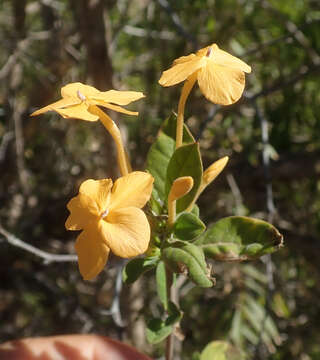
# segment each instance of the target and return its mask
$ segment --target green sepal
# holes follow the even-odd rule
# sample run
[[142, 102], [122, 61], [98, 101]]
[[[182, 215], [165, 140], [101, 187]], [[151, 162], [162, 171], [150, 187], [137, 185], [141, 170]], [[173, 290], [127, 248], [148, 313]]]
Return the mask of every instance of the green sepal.
[[208, 269], [202, 249], [194, 244], [182, 241], [175, 241], [166, 248], [162, 249], [162, 258], [171, 270], [176, 273], [184, 273], [189, 275], [192, 281], [193, 281], [198, 285], [202, 287], [210, 287], [214, 285], [210, 279], [210, 270]]
[[203, 234], [196, 240], [195, 244], [201, 246], [206, 256], [215, 260], [226, 261], [242, 261], [255, 259], [267, 254], [273, 253], [283, 246], [283, 237], [277, 229], [271, 224], [259, 219], [239, 216], [230, 216], [222, 219], [211, 225], [204, 234]]
[[158, 257], [147, 257], [145, 258], [135, 258], [127, 263], [125, 267], [123, 268], [122, 275], [123, 282], [127, 284], [130, 284], [134, 282], [144, 273], [150, 270], [156, 266], [159, 259]]
[[207, 345], [202, 352], [200, 358], [200, 360], [241, 360], [245, 359], [245, 358], [241, 351], [232, 345], [228, 342], [224, 341], [213, 341], [208, 344]]
[[187, 176], [192, 176], [194, 183], [193, 187], [190, 192], [177, 201], [177, 213], [184, 211], [191, 203], [193, 199], [194, 199], [201, 184], [202, 178], [203, 170], [200, 152], [198, 143], [192, 143], [187, 145], [182, 146], [176, 149], [169, 162], [167, 170], [166, 185], [165, 184], [166, 199], [168, 195], [174, 180], [180, 177]]
[[201, 235], [205, 229], [206, 228], [204, 223], [197, 216], [192, 213], [188, 212], [184, 212], [179, 214], [174, 224], [173, 229], [173, 233], [175, 237], [181, 240], [191, 240]]

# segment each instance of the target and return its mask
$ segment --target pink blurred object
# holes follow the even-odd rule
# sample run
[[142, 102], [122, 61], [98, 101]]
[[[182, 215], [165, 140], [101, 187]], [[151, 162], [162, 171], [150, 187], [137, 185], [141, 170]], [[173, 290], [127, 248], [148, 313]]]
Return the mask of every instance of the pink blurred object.
[[32, 338], [21, 339], [7, 342], [0, 345], [0, 360], [152, 360], [152, 359], [140, 353], [132, 347], [104, 336], [94, 335], [63, 335], [59, 336]]

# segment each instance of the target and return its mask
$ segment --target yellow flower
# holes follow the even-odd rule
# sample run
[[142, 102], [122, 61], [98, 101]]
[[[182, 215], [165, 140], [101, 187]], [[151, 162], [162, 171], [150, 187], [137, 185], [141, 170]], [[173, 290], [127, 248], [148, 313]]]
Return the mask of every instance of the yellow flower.
[[105, 266], [110, 250], [118, 256], [125, 258], [133, 257], [143, 253], [147, 250], [150, 239], [150, 227], [146, 215], [141, 209], [150, 198], [154, 179], [149, 173], [137, 171], [117, 179], [113, 186], [112, 179], [94, 180], [90, 179], [83, 182], [79, 189], [79, 194], [70, 200], [67, 206], [70, 212], [65, 224], [67, 230], [82, 230], [77, 239], [75, 247], [77, 252], [80, 272], [85, 280], [94, 278]]
[[251, 67], [241, 60], [220, 49], [217, 44], [213, 44], [200, 50], [195, 54], [191, 54], [187, 56], [183, 56], [175, 60], [172, 67], [168, 70], [163, 72], [159, 82], [163, 86], [171, 86], [188, 79], [194, 83], [197, 79], [201, 91], [207, 99], [217, 104], [228, 105], [235, 103], [241, 96], [243, 92], [245, 84], [245, 77], [244, 72], [251, 73]]
[[32, 113], [31, 116], [35, 116], [50, 111], [55, 111], [65, 118], [75, 118], [90, 121], [96, 121], [100, 118], [98, 116], [89, 112], [88, 109], [90, 105], [99, 105], [121, 113], [132, 115], [139, 115], [135, 112], [129, 111], [117, 105], [125, 105], [144, 97], [143, 93], [132, 91], [121, 91], [111, 90], [103, 92], [100, 91], [91, 86], [76, 82], [77, 83], [72, 83], [62, 87], [61, 92], [62, 99], [38, 110]]

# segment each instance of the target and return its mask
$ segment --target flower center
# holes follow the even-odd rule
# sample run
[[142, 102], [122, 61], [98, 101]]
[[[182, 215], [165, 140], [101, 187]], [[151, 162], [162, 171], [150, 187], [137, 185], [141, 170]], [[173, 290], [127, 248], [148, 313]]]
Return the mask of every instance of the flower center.
[[106, 210], [102, 212], [100, 216], [101, 216], [101, 219], [105, 218], [109, 213], [109, 211], [107, 208]]
[[84, 95], [79, 91], [81, 90], [77, 90], [77, 95], [78, 97], [81, 101], [85, 101], [86, 99], [85, 95]]

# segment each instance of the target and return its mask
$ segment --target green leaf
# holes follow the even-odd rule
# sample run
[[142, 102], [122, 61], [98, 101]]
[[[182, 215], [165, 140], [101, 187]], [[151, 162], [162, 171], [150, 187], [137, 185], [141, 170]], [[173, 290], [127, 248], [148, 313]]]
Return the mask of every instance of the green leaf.
[[167, 284], [166, 269], [164, 261], [160, 261], [157, 266], [156, 270], [156, 274], [157, 292], [160, 299], [166, 311], [168, 308], [168, 303]]
[[162, 132], [160, 132], [156, 140], [150, 149], [147, 158], [147, 169], [155, 179], [154, 184], [154, 189], [153, 196], [155, 200], [159, 202], [159, 200], [163, 202], [166, 196], [165, 189], [167, 169], [170, 160], [175, 150], [175, 142], [173, 139]]
[[194, 244], [181, 241], [176, 241], [166, 248], [162, 249], [162, 259], [164, 260], [171, 270], [177, 273], [184, 273], [188, 274], [193, 281], [198, 285], [202, 287], [211, 287], [213, 284], [211, 280], [209, 280], [210, 276], [202, 249], [195, 245]]
[[169, 301], [168, 304], [168, 317], [164, 320], [158, 318], [154, 318], [150, 320], [147, 324], [147, 330], [146, 334], [148, 342], [152, 344], [158, 343], [164, 340], [168, 336], [169, 336], [174, 329], [174, 324], [180, 321], [182, 317], [182, 312], [178, 308], [173, 302]]
[[200, 359], [201, 360], [240, 360], [244, 359], [244, 357], [239, 350], [226, 341], [213, 341], [208, 344], [205, 348], [201, 354]]
[[122, 274], [123, 282], [127, 284], [130, 284], [134, 282], [144, 273], [150, 270], [154, 267], [155, 267], [158, 261], [158, 257], [150, 257], [148, 258], [136, 258], [128, 262], [124, 268]]
[[168, 336], [170, 335], [173, 330], [173, 325], [171, 324], [167, 325], [166, 322], [158, 318], [152, 318], [147, 324], [146, 334], [147, 340], [150, 344], [154, 344], [158, 343], [162, 341]]
[[193, 213], [183, 212], [177, 218], [174, 224], [173, 231], [174, 235], [179, 239], [184, 240], [191, 240], [199, 236], [205, 229], [205, 224], [195, 215]]
[[201, 158], [198, 143], [193, 143], [191, 144], [185, 145], [178, 148], [174, 153], [168, 164], [166, 182], [165, 188], [167, 197], [171, 188], [173, 181], [179, 177], [188, 176], [193, 177], [194, 183], [193, 187], [190, 192], [177, 201], [177, 212], [181, 212], [187, 208], [195, 197], [200, 186], [202, 179], [202, 175], [203, 171]]
[[[168, 136], [172, 138], [175, 142], [176, 138], [176, 135], [177, 117], [175, 113], [172, 113], [165, 121], [161, 130]], [[184, 124], [183, 135], [183, 144], [187, 144], [196, 142], [192, 135], [186, 124]]]
[[169, 301], [168, 306], [168, 318], [166, 319], [166, 323], [167, 325], [172, 324], [174, 324], [180, 321], [181, 320], [183, 315], [179, 308], [178, 308], [176, 304], [171, 301]]
[[198, 217], [200, 216], [200, 212], [199, 208], [195, 203], [191, 211], [191, 213], [197, 216]]
[[216, 260], [225, 261], [238, 261], [251, 260], [276, 251], [283, 246], [283, 237], [274, 226], [262, 220], [247, 217], [235, 216], [231, 216], [220, 220], [210, 226], [207, 231], [198, 238], [195, 243], [201, 246], [206, 256]]

